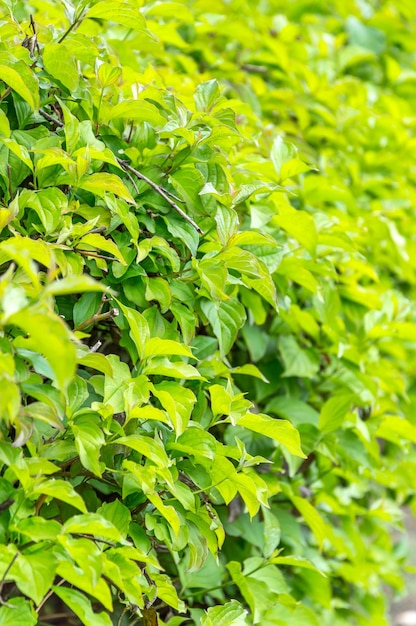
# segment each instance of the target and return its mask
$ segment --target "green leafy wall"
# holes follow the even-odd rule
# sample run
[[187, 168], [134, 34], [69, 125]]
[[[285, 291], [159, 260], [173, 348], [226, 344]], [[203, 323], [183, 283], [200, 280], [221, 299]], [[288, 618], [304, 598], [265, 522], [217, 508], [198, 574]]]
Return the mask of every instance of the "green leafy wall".
[[0, 626], [61, 623], [106, 626], [117, 624], [223, 626], [384, 626], [388, 594], [403, 591], [404, 547], [391, 539], [392, 529], [401, 529], [401, 507], [414, 507], [416, 420], [414, 411], [416, 242], [415, 199], [415, 8], [412, 0], [270, 0], [96, 1], [0, 0]]

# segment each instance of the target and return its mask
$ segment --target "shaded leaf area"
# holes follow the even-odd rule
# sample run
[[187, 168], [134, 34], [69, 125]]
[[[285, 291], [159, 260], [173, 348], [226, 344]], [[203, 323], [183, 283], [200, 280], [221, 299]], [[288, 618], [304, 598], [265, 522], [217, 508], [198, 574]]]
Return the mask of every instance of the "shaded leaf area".
[[361, 0], [201, 1], [152, 2], [131, 0], [0, 1], [0, 626], [40, 624], [179, 626], [364, 626], [388, 624], [386, 587], [402, 594], [405, 551], [391, 530], [401, 530], [401, 507], [415, 508], [415, 353], [416, 231], [413, 163], [415, 116], [414, 46], [416, 14], [411, 2]]

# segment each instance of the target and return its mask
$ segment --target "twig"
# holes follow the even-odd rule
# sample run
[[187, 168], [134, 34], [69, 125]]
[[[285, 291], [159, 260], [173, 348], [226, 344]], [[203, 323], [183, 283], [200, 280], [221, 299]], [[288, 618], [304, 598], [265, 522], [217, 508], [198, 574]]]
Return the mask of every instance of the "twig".
[[7, 576], [13, 565], [17, 559], [20, 553], [17, 551], [6, 568], [0, 581], [0, 604], [9, 608], [17, 608], [14, 606], [9, 604], [3, 599], [2, 594], [2, 590], [6, 580]]
[[133, 178], [128, 170], [125, 170], [125, 172], [127, 175], [127, 176], [131, 182], [137, 194], [140, 195], [140, 191], [139, 190], [136, 182], [134, 178]]
[[103, 342], [99, 340], [98, 340], [94, 345], [90, 347], [89, 351], [93, 353], [93, 352], [97, 352], [102, 345]]
[[7, 499], [7, 500], [0, 504], [0, 512], [1, 512], [9, 508], [9, 507], [16, 501], [12, 498]]
[[117, 545], [117, 544], [101, 538], [95, 537], [92, 535], [87, 534], [83, 533], [73, 533], [77, 535], [76, 536], [89, 539], [98, 542], [108, 545], [116, 549]]
[[68, 28], [59, 39], [57, 43], [62, 43], [66, 37], [70, 34], [72, 30], [76, 27], [82, 22], [84, 18], [83, 13], [84, 11], [82, 10], [79, 16], [75, 20]]
[[90, 230], [85, 234], [101, 233], [106, 232], [104, 231], [108, 228], [105, 226], [102, 226], [94, 228]]
[[239, 67], [244, 70], [248, 72], [262, 74], [264, 74], [268, 72], [268, 68], [264, 66], [258, 65], [249, 64], [247, 63], [248, 64], [243, 64]]
[[[34, 59], [35, 53], [35, 49], [40, 57], [41, 51], [40, 53], [40, 48], [38, 43], [36, 27], [34, 20], [33, 15], [30, 15], [30, 25], [32, 29], [32, 37], [26, 36], [23, 42], [22, 41], [22, 46], [28, 49], [30, 57]], [[33, 69], [38, 61], [34, 60], [36, 61], [30, 66]]]
[[58, 613], [54, 613], [40, 617], [43, 622], [53, 621], [52, 620], [64, 618], [74, 618], [74, 613], [72, 612], [62, 612]]
[[9, 163], [7, 163], [7, 172], [8, 182], [9, 188], [10, 200], [13, 200], [13, 191], [11, 175], [11, 167]]
[[[54, 593], [54, 590], [50, 589], [47, 593], [42, 600], [36, 609], [36, 613], [37, 611], [38, 615], [41, 609], [48, 600]], [[64, 584], [65, 580], [63, 578], [54, 586], [60, 586]]]
[[80, 331], [89, 326], [93, 324], [97, 323], [106, 319], [117, 317], [119, 313], [118, 309], [114, 308], [109, 311], [104, 313], [99, 313], [94, 315], [90, 318], [78, 325], [73, 331]]
[[177, 202], [184, 204], [185, 202], [185, 201], [174, 194], [168, 190], [166, 189], [164, 189], [165, 193], [171, 197], [171, 198]]
[[124, 616], [130, 611], [130, 609], [127, 605], [127, 607], [125, 607], [121, 613], [117, 623], [117, 626], [121, 626], [123, 621]]
[[109, 256], [96, 253], [85, 250], [77, 249], [79, 248], [74, 248], [74, 250], [82, 255], [89, 256], [93, 257], [110, 261], [114, 261], [118, 260], [114, 257]]
[[[190, 217], [178, 206], [177, 202], [184, 202], [169, 191], [163, 188], [147, 177], [136, 169], [131, 166], [127, 161], [117, 158], [117, 161], [127, 174], [135, 189], [138, 194], [140, 193], [130, 173], [134, 174], [139, 180], [142, 180], [161, 196], [183, 219], [193, 226], [198, 233], [203, 234], [202, 230], [194, 220]], [[53, 117], [43, 110], [39, 108], [39, 113], [49, 122], [54, 123], [58, 126], [63, 127], [64, 125], [61, 121]]]
[[186, 214], [176, 203], [170, 196], [170, 193], [165, 190], [143, 174], [136, 169], [131, 166], [128, 162], [118, 158], [117, 159], [118, 162], [125, 171], [127, 170], [136, 176], [139, 180], [143, 180], [145, 182], [165, 200], [180, 216], [190, 224], [202, 235], [202, 229], [197, 225], [195, 221]]
[[60, 120], [59, 119], [52, 116], [48, 113], [45, 111], [41, 109], [39, 109], [39, 114], [45, 119], [50, 122], [60, 127], [64, 127], [64, 123]]
[[306, 459], [302, 462], [300, 466], [296, 472], [296, 474], [300, 474], [304, 476], [305, 476], [309, 468], [316, 459], [316, 454], [315, 452], [311, 452]]

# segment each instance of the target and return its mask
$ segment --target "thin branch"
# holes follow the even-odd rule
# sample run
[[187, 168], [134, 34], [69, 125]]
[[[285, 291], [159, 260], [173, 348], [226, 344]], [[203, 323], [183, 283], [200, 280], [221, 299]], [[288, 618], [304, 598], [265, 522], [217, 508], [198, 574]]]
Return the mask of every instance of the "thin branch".
[[102, 226], [94, 228], [90, 230], [85, 234], [101, 233], [106, 232], [104, 231], [108, 228], [105, 226]]
[[174, 194], [165, 188], [164, 187], [164, 192], [168, 195], [174, 200], [177, 202], [182, 203], [180, 204], [185, 204], [185, 201]]
[[[36, 609], [36, 613], [37, 611], [38, 615], [41, 609], [48, 600], [55, 592], [51, 588], [47, 593], [42, 600]], [[66, 581], [62, 578], [55, 586], [61, 586]]]
[[76, 27], [84, 20], [83, 11], [81, 11], [81, 13], [78, 18], [75, 19], [75, 20], [68, 28], [59, 39], [57, 43], [62, 43], [66, 37], [70, 34], [72, 30]]
[[74, 248], [74, 250], [82, 255], [89, 256], [93, 257], [110, 261], [114, 261], [118, 260], [114, 257], [109, 256], [96, 253], [85, 250], [77, 249], [79, 248]]
[[9, 163], [7, 163], [7, 172], [8, 182], [9, 188], [10, 200], [13, 200], [13, 191], [11, 175], [11, 167]]
[[117, 159], [118, 162], [126, 172], [127, 170], [136, 176], [139, 180], [143, 180], [145, 182], [165, 200], [179, 215], [196, 229], [198, 233], [203, 234], [201, 229], [196, 222], [185, 213], [170, 196], [170, 193], [140, 172], [136, 169], [131, 166], [128, 162], [118, 158]]
[[41, 109], [39, 109], [39, 114], [45, 119], [50, 122], [60, 127], [64, 127], [64, 123], [60, 120], [59, 119], [52, 116], [48, 113], [45, 111]]
[[268, 72], [268, 68], [264, 66], [259, 65], [247, 64], [243, 64], [239, 67], [244, 70], [248, 72], [261, 74], [265, 74]]
[[74, 331], [80, 331], [87, 327], [91, 325], [107, 319], [117, 317], [119, 313], [118, 309], [114, 308], [109, 311], [104, 313], [97, 313], [74, 328]]
[[[184, 202], [171, 192], [158, 185], [146, 176], [130, 165], [127, 161], [117, 158], [117, 161], [127, 174], [135, 189], [138, 194], [140, 193], [130, 173], [134, 174], [139, 180], [142, 180], [161, 196], [183, 219], [193, 226], [198, 233], [203, 234], [202, 230], [194, 220], [190, 217], [178, 206], [177, 202]], [[54, 123], [58, 126], [62, 127], [65, 125], [60, 121], [41, 109], [38, 111], [47, 121]]]
[[16, 501], [12, 498], [7, 499], [7, 500], [0, 504], [0, 512], [1, 512], [9, 508], [9, 507]]
[[59, 613], [54, 613], [40, 617], [43, 622], [46, 622], [58, 619], [65, 618], [74, 618], [75, 613], [71, 612], [63, 612]]
[[127, 175], [127, 176], [132, 184], [138, 196], [139, 194], [140, 196], [140, 192], [139, 190], [136, 182], [134, 178], [133, 178], [128, 170], [125, 170], [125, 172]]
[[[116, 549], [117, 545], [117, 544], [113, 542], [84, 533], [73, 533], [80, 537], [85, 538], [108, 545]], [[113, 582], [110, 584], [114, 584]]]
[[0, 604], [9, 608], [17, 608], [12, 605], [8, 604], [7, 603], [4, 599], [3, 600], [2, 593], [3, 587], [6, 581], [7, 576], [13, 565], [17, 559], [20, 554], [21, 553], [17, 551], [6, 568], [0, 581]]

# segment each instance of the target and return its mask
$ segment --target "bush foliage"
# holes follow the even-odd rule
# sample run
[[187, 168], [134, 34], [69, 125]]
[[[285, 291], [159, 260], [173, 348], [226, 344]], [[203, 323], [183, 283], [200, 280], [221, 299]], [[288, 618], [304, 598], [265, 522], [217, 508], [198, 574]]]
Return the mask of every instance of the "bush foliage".
[[56, 607], [84, 625], [309, 626], [386, 625], [386, 589], [401, 590], [404, 553], [391, 538], [392, 527], [401, 528], [401, 506], [414, 506], [416, 460], [411, 447], [416, 440], [414, 371], [416, 363], [415, 288], [416, 226], [413, 154], [415, 149], [415, 10], [411, 0], [378, 2], [374, 0], [198, 0], [167, 2], [136, 0], [0, 0], [0, 537], [0, 626], [54, 623]]

